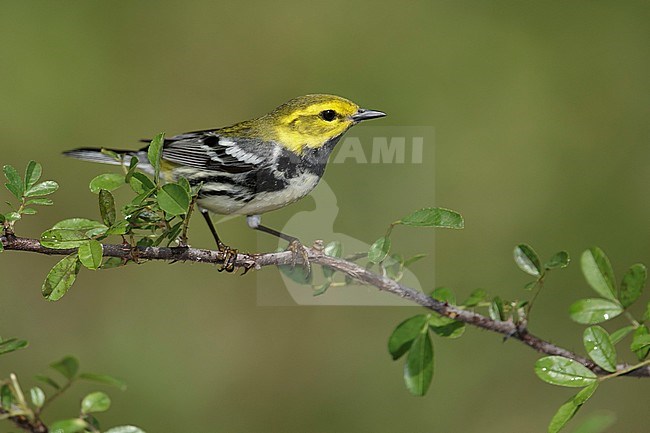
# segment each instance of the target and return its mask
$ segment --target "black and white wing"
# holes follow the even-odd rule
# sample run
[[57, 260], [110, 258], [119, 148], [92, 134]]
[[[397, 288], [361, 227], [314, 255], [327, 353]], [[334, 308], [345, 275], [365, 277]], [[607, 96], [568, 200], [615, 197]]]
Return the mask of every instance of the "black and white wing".
[[268, 156], [265, 156], [264, 145], [248, 139], [233, 138], [220, 136], [217, 131], [200, 131], [174, 136], [166, 139], [163, 146], [162, 159], [179, 165], [198, 169], [235, 174], [251, 172], [264, 166], [268, 163]]

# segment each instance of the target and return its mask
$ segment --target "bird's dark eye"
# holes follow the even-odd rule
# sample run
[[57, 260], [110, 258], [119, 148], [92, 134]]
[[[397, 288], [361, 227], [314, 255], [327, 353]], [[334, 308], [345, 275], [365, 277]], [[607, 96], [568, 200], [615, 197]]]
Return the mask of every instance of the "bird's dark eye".
[[329, 122], [333, 121], [336, 117], [337, 113], [333, 110], [325, 110], [319, 113], [319, 114], [322, 119]]

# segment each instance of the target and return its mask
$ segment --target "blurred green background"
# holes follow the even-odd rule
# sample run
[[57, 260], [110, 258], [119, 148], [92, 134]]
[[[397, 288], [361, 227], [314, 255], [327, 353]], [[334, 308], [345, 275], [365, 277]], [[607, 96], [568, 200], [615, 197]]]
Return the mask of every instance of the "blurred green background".
[[[436, 127], [435, 155], [426, 148], [426, 175], [420, 169], [394, 176], [390, 165], [369, 168], [351, 163], [331, 166], [325, 176], [341, 207], [334, 228], [369, 243], [381, 235], [389, 222], [417, 208], [433, 204], [456, 209], [466, 217], [466, 230], [435, 234], [435, 255], [412, 267], [426, 288], [435, 284], [453, 287], [462, 299], [478, 286], [509, 299], [529, 296], [521, 288], [529, 279], [512, 264], [512, 246], [527, 241], [544, 257], [564, 248], [575, 258], [586, 248], [597, 244], [609, 254], [619, 278], [629, 264], [650, 259], [647, 194], [650, 188], [650, 4], [646, 2], [517, 2], [513, 1], [339, 2], [286, 2], [4, 1], [0, 18], [0, 163], [23, 167], [32, 158], [44, 164], [45, 176], [62, 184], [53, 206], [19, 224], [19, 234], [36, 237], [56, 221], [71, 216], [97, 217], [96, 201], [86, 184], [105, 168], [62, 158], [60, 151], [79, 146], [137, 146], [136, 140], [163, 131], [174, 133], [220, 126], [262, 114], [295, 95], [318, 92], [336, 93], [390, 114], [381, 125]], [[150, 432], [354, 432], [544, 431], [553, 412], [572, 392], [539, 382], [531, 369], [538, 355], [516, 342], [471, 328], [460, 341], [436, 341], [436, 375], [426, 398], [411, 397], [402, 385], [402, 364], [390, 361], [385, 344], [393, 327], [417, 309], [389, 307], [258, 307], [256, 286], [282, 284], [274, 268], [242, 277], [222, 274], [209, 265], [156, 263], [103, 272], [83, 271], [69, 294], [57, 304], [42, 300], [39, 288], [55, 258], [8, 252], [0, 257], [0, 334], [29, 339], [30, 349], [0, 358], [0, 375], [16, 372], [27, 383], [51, 361], [69, 353], [79, 356], [85, 370], [109, 373], [127, 380], [128, 392], [110, 391], [114, 409], [100, 417], [105, 427], [130, 422]], [[530, 320], [531, 331], [579, 352], [583, 328], [569, 321], [566, 308], [575, 299], [592, 295], [574, 262], [567, 271], [551, 276]], [[614, 411], [619, 419], [611, 431], [643, 431], [647, 425], [648, 381], [621, 379], [602, 388], [571, 426], [576, 426], [589, 412]], [[405, 253], [434, 252], [432, 233], [403, 228], [395, 231], [394, 248]], [[255, 250], [257, 238], [239, 218], [219, 226], [231, 245]], [[46, 419], [71, 415], [87, 387], [83, 384], [55, 404]], [[295, 213], [313, 205], [307, 200], [264, 217], [267, 224], [279, 227]], [[197, 219], [190, 232], [193, 246], [211, 247], [208, 230]]]

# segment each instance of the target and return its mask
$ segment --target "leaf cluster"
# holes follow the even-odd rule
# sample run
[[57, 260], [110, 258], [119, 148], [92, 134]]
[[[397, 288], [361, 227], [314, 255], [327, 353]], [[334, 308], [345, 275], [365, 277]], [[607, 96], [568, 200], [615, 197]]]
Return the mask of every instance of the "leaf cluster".
[[[121, 390], [126, 390], [126, 384], [121, 380], [105, 374], [87, 373], [80, 373], [79, 361], [74, 356], [66, 356], [61, 359], [50, 364], [51, 369], [59, 375], [56, 379], [49, 375], [36, 375], [35, 379], [50, 388], [48, 392], [39, 386], [32, 386], [26, 394], [15, 374], [11, 374], [7, 379], [0, 379], [0, 419], [10, 420], [20, 416], [32, 425], [43, 425], [41, 419], [43, 412], [54, 400], [59, 398], [67, 392], [73, 384], [81, 380], [115, 387]], [[63, 433], [98, 433], [103, 431], [107, 433], [145, 433], [140, 429], [133, 426], [119, 426], [102, 431], [100, 423], [95, 414], [108, 411], [111, 405], [111, 398], [103, 391], [93, 391], [84, 396], [81, 401], [78, 415], [72, 418], [57, 420], [47, 426], [49, 431]]]

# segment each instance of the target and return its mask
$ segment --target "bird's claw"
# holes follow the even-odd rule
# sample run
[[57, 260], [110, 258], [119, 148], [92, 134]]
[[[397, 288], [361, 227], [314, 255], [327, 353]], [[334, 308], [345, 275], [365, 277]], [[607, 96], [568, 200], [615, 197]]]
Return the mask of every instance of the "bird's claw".
[[223, 253], [224, 257], [222, 266], [217, 270], [220, 272], [225, 271], [231, 273], [236, 270], [236, 262], [238, 253], [237, 249], [230, 248], [230, 247], [220, 243], [218, 247], [219, 252]]
[[308, 249], [297, 239], [293, 239], [289, 244], [287, 250], [292, 252], [292, 261], [291, 265], [293, 269], [299, 261], [300, 261], [305, 270], [308, 276], [311, 272], [311, 266], [308, 255]]

